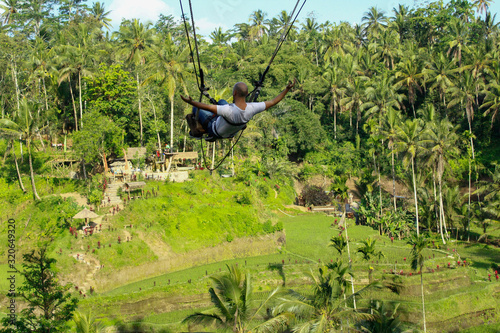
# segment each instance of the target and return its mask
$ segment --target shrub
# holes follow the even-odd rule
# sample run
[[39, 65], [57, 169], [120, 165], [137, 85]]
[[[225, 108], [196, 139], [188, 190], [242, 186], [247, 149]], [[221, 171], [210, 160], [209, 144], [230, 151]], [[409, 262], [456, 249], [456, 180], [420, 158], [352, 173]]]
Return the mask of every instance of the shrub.
[[301, 195], [307, 205], [313, 205], [318, 206], [327, 205], [332, 202], [332, 196], [326, 193], [323, 188], [313, 185], [307, 185], [303, 190]]

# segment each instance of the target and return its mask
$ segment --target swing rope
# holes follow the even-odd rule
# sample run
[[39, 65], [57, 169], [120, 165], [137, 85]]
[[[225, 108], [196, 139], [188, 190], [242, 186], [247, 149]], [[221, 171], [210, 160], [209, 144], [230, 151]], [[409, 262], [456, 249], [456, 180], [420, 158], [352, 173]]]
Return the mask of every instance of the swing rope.
[[[192, 58], [196, 79], [200, 94], [200, 103], [204, 94], [209, 99], [212, 104], [217, 104], [217, 101], [208, 95], [208, 88], [205, 87], [204, 82], [204, 76], [200, 60], [193, 13], [191, 0], [189, 0], [189, 4], [193, 31], [194, 41], [198, 66], [198, 70], [197, 72], [192, 46], [190, 40], [185, 13], [184, 12], [182, 4], [182, 0], [179, 0], [190, 52], [191, 60]], [[249, 95], [249, 102], [255, 102], [259, 96], [261, 88], [262, 88], [264, 79], [281, 47], [288, 36], [290, 31], [299, 15], [307, 0], [304, 0], [295, 17], [294, 14], [301, 0], [298, 0], [284, 28], [274, 52], [266, 68], [262, 74], [253, 91]], [[210, 175], [215, 170], [219, 168], [229, 155], [240, 139], [245, 129], [244, 127], [234, 143], [225, 155], [214, 168], [208, 167], [206, 157], [203, 146], [203, 142], [200, 142], [204, 164], [206, 169], [210, 171]], [[199, 109], [196, 110], [196, 121], [198, 121]]]

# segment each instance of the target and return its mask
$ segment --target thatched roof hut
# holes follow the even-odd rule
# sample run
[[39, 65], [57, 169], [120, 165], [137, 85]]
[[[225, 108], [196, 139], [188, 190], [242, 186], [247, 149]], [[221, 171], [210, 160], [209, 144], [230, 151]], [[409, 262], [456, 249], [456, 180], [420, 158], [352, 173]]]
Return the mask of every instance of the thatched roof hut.
[[141, 189], [146, 185], [146, 183], [142, 181], [138, 181], [140, 182], [129, 182], [125, 183], [125, 189], [129, 191], [131, 191]]

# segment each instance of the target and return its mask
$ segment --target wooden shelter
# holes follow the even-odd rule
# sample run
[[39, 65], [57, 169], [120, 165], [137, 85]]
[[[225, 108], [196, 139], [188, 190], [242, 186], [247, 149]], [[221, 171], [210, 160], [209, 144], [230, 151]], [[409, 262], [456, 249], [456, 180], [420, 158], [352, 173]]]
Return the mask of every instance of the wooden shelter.
[[96, 218], [100, 216], [99, 215], [93, 212], [86, 208], [85, 208], [74, 216], [73, 215], [73, 219], [85, 219], [85, 224], [88, 225], [88, 219]]

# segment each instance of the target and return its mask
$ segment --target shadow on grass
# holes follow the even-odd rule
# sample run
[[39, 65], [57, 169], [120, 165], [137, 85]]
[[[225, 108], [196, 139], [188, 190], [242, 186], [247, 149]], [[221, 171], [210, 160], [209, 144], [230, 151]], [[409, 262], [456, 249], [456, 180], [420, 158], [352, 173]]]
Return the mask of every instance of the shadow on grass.
[[126, 323], [121, 321], [115, 324], [116, 332], [121, 333], [171, 333], [174, 332], [166, 328], [156, 328], [149, 324], [143, 322], [144, 318], [139, 318], [134, 320], [136, 321]]

